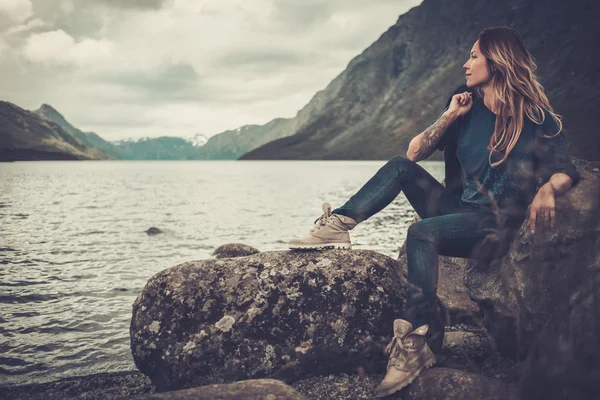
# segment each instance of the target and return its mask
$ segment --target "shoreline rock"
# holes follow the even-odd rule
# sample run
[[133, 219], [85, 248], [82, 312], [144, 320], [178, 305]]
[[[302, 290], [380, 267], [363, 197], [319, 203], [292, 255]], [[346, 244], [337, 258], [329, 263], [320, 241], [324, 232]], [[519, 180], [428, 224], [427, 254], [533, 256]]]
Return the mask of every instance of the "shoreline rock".
[[218, 259], [222, 258], [226, 258], [243, 257], [259, 253], [259, 250], [251, 246], [241, 243], [229, 243], [218, 247], [212, 254]]
[[[457, 370], [495, 380], [506, 385], [513, 393], [517, 388], [522, 366], [500, 356], [494, 346], [493, 339], [482, 327], [462, 325], [447, 326], [445, 344], [438, 362], [417, 379], [426, 378], [429, 373], [441, 368], [451, 369], [455, 375]], [[8, 398], [18, 400], [69, 400], [73, 399], [102, 400], [109, 398], [113, 400], [129, 399], [133, 396], [148, 395], [156, 393], [148, 378], [138, 371], [124, 371], [126, 372], [105, 373], [61, 379], [53, 382], [5, 387], [0, 387], [0, 398]], [[375, 388], [383, 378], [384, 373], [369, 373], [363, 369], [359, 368], [352, 373], [317, 375], [308, 376], [290, 383], [292, 387], [310, 400], [341, 400], [372, 399]], [[390, 399], [403, 399], [406, 392], [402, 391]], [[388, 359], [382, 352], [380, 356], [383, 363]]]
[[269, 379], [259, 379], [257, 380], [249, 380], [226, 384], [217, 384], [170, 392], [153, 394], [138, 397], [134, 400], [210, 400], [214, 399], [225, 400], [275, 400], [279, 399], [292, 400], [309, 400], [291, 387], [280, 381]]
[[4, 399], [19, 400], [66, 400], [86, 398], [90, 400], [111, 398], [115, 400], [120, 399], [128, 399], [132, 397], [153, 392], [149, 378], [138, 371], [132, 370], [131, 371], [109, 372], [80, 376], [75, 376], [44, 383], [38, 383], [19, 385], [0, 386], [0, 398]]
[[150, 378], [160, 392], [216, 383], [225, 383], [248, 379], [271, 378], [290, 382], [311, 374], [353, 372], [360, 366], [370, 371], [381, 371], [387, 364], [381, 353], [391, 336], [393, 319], [402, 317], [406, 284], [396, 260], [374, 251], [346, 251], [332, 250], [321, 252], [264, 252], [241, 258], [192, 261], [167, 269], [152, 277], [134, 303], [131, 330], [132, 354], [137, 367]]

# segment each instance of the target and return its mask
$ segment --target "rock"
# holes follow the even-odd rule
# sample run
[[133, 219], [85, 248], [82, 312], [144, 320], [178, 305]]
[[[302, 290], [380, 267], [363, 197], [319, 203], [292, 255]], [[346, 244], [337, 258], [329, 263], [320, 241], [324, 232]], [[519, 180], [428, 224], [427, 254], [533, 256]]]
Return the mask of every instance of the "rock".
[[[581, 181], [566, 193], [556, 198], [556, 226], [550, 233], [538, 229], [533, 237], [525, 220], [505, 257], [487, 263], [470, 259], [467, 269], [466, 282], [470, 296], [482, 307], [486, 327], [494, 337], [498, 349], [503, 356], [519, 361], [525, 359], [546, 322], [570, 300], [580, 286], [600, 269], [600, 179], [588, 167], [576, 164], [581, 174]], [[589, 320], [588, 324], [600, 324], [600, 320]], [[583, 326], [577, 329], [586, 330]]]
[[23, 400], [60, 400], [83, 399], [89, 400], [118, 399], [127, 399], [153, 392], [150, 380], [138, 371], [121, 371], [119, 372], [109, 372], [80, 376], [72, 376], [49, 382], [21, 385], [0, 386], [0, 399]]
[[306, 400], [308, 399], [291, 387], [280, 381], [268, 379], [242, 381], [230, 384], [218, 384], [203, 386], [185, 390], [181, 390], [138, 397], [139, 400], [210, 400], [214, 399], [227, 400], [276, 400], [280, 399], [299, 400]]
[[[479, 306], [471, 299], [463, 281], [467, 262], [466, 258], [438, 256], [439, 269], [438, 274], [438, 286], [437, 293], [438, 297], [446, 309], [448, 314], [448, 324], [453, 325], [461, 324], [476, 325], [481, 324], [481, 312]], [[401, 247], [398, 260], [402, 267], [403, 272], [406, 276], [407, 267], [406, 260], [406, 239]], [[411, 225], [421, 220], [419, 216], [415, 215]]]
[[445, 333], [443, 346], [444, 352], [452, 354], [455, 358], [459, 357], [477, 362], [481, 362], [486, 358], [494, 351], [493, 344], [487, 335], [475, 332], [455, 331]]
[[441, 354], [436, 355], [437, 359], [436, 367], [443, 367], [455, 369], [501, 380], [512, 385], [516, 385], [520, 378], [520, 365], [508, 359], [501, 357], [495, 347], [494, 340], [485, 329], [479, 326], [470, 326], [462, 324], [447, 327]]
[[480, 307], [471, 299], [463, 281], [465, 273], [467, 259], [451, 257], [439, 256], [440, 266], [438, 278], [438, 296], [447, 309], [449, 316], [450, 324], [455, 325], [459, 324], [478, 325], [482, 324]]
[[478, 400], [482, 399], [491, 400], [509, 400], [517, 398], [517, 391], [508, 385], [500, 381], [482, 376], [458, 370], [447, 368], [432, 368], [422, 372], [414, 382], [406, 388], [407, 394], [404, 398], [410, 400]]
[[239, 243], [232, 243], [219, 246], [213, 253], [218, 259], [222, 258], [243, 257], [258, 253], [259, 253], [259, 250], [247, 245]]
[[333, 250], [318, 252], [265, 252], [242, 258], [216, 259], [187, 262], [165, 270], [152, 277], [134, 303], [130, 333], [133, 359], [140, 371], [149, 377], [159, 392], [210, 384], [257, 378], [275, 378], [289, 382], [310, 373], [321, 374], [353, 372], [362, 367], [369, 371], [385, 370], [387, 359], [382, 352], [391, 337], [393, 320], [402, 316], [405, 298], [405, 281], [401, 276], [398, 262], [384, 255], [371, 251], [345, 251]]
[[375, 398], [375, 389], [384, 377], [384, 373], [371, 375], [361, 371], [356, 374], [322, 375], [312, 376], [294, 382], [290, 385], [307, 397], [312, 400], [346, 400], [369, 399]]
[[154, 235], [158, 234], [163, 233], [160, 229], [155, 227], [151, 227], [145, 232], [149, 235]]
[[560, 308], [544, 326], [533, 347], [525, 364], [521, 386], [521, 400], [536, 399], [553, 400], [566, 399], [591, 400], [600, 398], [600, 270], [597, 258], [595, 274], [588, 277], [575, 289], [570, 301]]

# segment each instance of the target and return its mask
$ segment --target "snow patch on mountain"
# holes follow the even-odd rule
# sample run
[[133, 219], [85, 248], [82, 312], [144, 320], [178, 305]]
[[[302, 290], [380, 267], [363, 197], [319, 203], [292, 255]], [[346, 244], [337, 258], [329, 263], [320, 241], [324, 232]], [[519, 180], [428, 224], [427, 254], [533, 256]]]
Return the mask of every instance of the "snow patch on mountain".
[[191, 143], [196, 147], [201, 147], [205, 145], [208, 140], [208, 139], [205, 135], [201, 134], [196, 134], [196, 135], [185, 137], [184, 140]]

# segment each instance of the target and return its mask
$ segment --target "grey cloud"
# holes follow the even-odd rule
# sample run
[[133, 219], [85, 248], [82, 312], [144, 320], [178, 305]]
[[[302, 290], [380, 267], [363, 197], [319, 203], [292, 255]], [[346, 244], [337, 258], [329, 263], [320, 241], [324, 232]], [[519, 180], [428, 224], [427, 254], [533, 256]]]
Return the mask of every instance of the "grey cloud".
[[96, 3], [105, 4], [112, 7], [118, 8], [141, 9], [159, 9], [161, 8], [172, 0], [91, 0]]
[[[287, 0], [274, 0], [274, 11], [271, 15], [271, 19], [285, 30], [293, 32], [309, 29], [314, 26], [324, 23], [334, 14], [338, 11], [343, 10], [363, 10], [367, 13], [369, 8], [376, 8], [381, 5], [402, 3], [397, 0], [373, 0], [366, 4], [364, 0], [305, 0], [300, 2]], [[423, 0], [410, 0], [402, 2], [416, 5]]]
[[[182, 103], [191, 102], [196, 103], [211, 102], [215, 99], [210, 93], [209, 87], [206, 83], [194, 70], [190, 65], [185, 65], [181, 64], [168, 67], [159, 73], [147, 74], [119, 74], [111, 76], [98, 78], [98, 82], [111, 84], [126, 88], [131, 97], [127, 97], [130, 101], [139, 102], [150, 105], [169, 104], [173, 102]], [[109, 98], [96, 98], [96, 102], [106, 104], [110, 104], [115, 101], [113, 96]]]
[[[61, 29], [68, 33], [74, 37], [93, 37], [100, 32], [103, 27], [103, 22], [99, 14], [95, 12], [98, 5], [121, 9], [136, 10], [144, 10], [159, 9], [173, 0], [72, 0], [73, 4], [73, 8], [71, 12], [64, 12], [61, 8], [61, 0], [32, 0], [35, 17], [39, 18], [53, 25], [53, 29]], [[116, 12], [111, 15], [114, 24], [128, 19], [126, 13], [120, 13]]]
[[[138, 116], [134, 114], [126, 115], [112, 115], [109, 117], [92, 114], [86, 117], [86, 126], [93, 126], [94, 130], [93, 131], [103, 137], [104, 137], [103, 131], [107, 128], [149, 128], [156, 125], [156, 121], [151, 120], [142, 115]], [[80, 126], [79, 124], [79, 129], [86, 130]], [[69, 120], [68, 116], [64, 117]], [[74, 121], [74, 118], [70, 119]]]
[[[75, 6], [71, 13], [65, 13], [60, 11], [60, 0], [32, 0], [35, 16], [50, 24], [53, 30], [61, 29], [75, 38], [84, 37], [94, 37], [101, 29], [103, 25], [101, 18], [93, 12], [93, 9], [89, 8], [89, 3], [81, 3], [81, 7], [76, 0]], [[116, 16], [113, 18], [124, 18], [121, 16]], [[49, 29], [41, 29], [41, 31], [45, 31]]]
[[269, 71], [290, 65], [296, 65], [311, 57], [292, 50], [273, 50], [269, 51], [256, 49], [255, 51], [249, 50], [242, 50], [230, 53], [223, 56], [214, 61], [213, 66], [217, 68], [252, 70], [254, 72], [260, 72]]
[[167, 68], [163, 71], [157, 74], [149, 75], [137, 74], [121, 75], [116, 78], [106, 80], [113, 83], [122, 84], [135, 89], [148, 93], [159, 93], [165, 95], [181, 92], [197, 82], [199, 77], [190, 65], [175, 65]]
[[[391, 10], [404, 0], [373, 0], [367, 3], [362, 0], [305, 0], [298, 2], [287, 0], [273, 0], [274, 6], [271, 13], [255, 27], [258, 34], [238, 43], [225, 41], [225, 45], [206, 55], [198, 67], [200, 77], [189, 64], [175, 65], [153, 73], [124, 74], [119, 68], [118, 58], [113, 68], [88, 71], [70, 67], [48, 67], [36, 64], [20, 63], [16, 55], [9, 64], [5, 57], [0, 78], [0, 88], [3, 98], [27, 109], [36, 109], [43, 103], [49, 103], [64, 113], [68, 119], [83, 130], [95, 130], [103, 137], [120, 137], [119, 129], [142, 128], [152, 132], [160, 132], [162, 125], [170, 125], [177, 114], [166, 119], [159, 111], [156, 116], [152, 111], [171, 106], [176, 114], [178, 105], [187, 110], [197, 106], [199, 111], [214, 110], [219, 115], [228, 109], [227, 125], [248, 123], [238, 114], [257, 104], [290, 97], [290, 93], [317, 91], [327, 83], [312, 84], [333, 67], [331, 75], [335, 76], [343, 62], [362, 50], [355, 45], [364, 37], [376, 37], [378, 32], [384, 32], [393, 19], [385, 23], [371, 17], [369, 12], [385, 8]], [[119, 34], [126, 33], [129, 19], [144, 11], [168, 7], [172, 0], [72, 0], [73, 8], [61, 7], [61, 0], [33, 0], [34, 17], [50, 23], [52, 28], [36, 28], [29, 32], [62, 29], [78, 41], [84, 38], [100, 39], [105, 38], [119, 44]], [[337, 13], [354, 17], [361, 16], [359, 26], [349, 27], [347, 35], [328, 37], [327, 21]], [[225, 124], [209, 120], [198, 122], [202, 130], [215, 130]], [[24, 31], [7, 42], [17, 50], [28, 35]], [[229, 13], [218, 8], [214, 18], [227, 18]], [[178, 59], [198, 61], [199, 57], [174, 57]], [[194, 49], [173, 49], [174, 54], [178, 51], [198, 51]], [[312, 44], [294, 38], [317, 40]], [[408, 0], [404, 3], [419, 3], [421, 0]], [[285, 80], [272, 76], [281, 73]], [[300, 43], [285, 47], [282, 43]], [[148, 41], [148, 47], [157, 45]], [[302, 106], [294, 104], [295, 110]]]
[[297, 31], [309, 28], [320, 23], [323, 23], [329, 19], [335, 10], [331, 2], [321, 0], [300, 2], [292, 2], [285, 0], [278, 0], [274, 2], [275, 9], [271, 15], [272, 21], [285, 28], [289, 31]]

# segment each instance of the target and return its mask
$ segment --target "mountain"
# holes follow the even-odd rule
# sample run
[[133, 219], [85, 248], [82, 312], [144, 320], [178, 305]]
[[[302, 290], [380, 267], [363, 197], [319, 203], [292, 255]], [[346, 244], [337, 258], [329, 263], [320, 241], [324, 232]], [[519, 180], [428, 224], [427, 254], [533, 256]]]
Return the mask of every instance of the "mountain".
[[[186, 139], [178, 137], [161, 136], [163, 137], [151, 138], [146, 137], [139, 139], [130, 139], [115, 141], [110, 143], [118, 150], [118, 155], [119, 159], [128, 160], [189, 160], [198, 158], [200, 148], [195, 145], [193, 140]], [[202, 140], [199, 136], [196, 140]]]
[[[600, 12], [600, 1], [584, 0], [569, 3], [561, 0], [492, 0], [484, 2], [473, 0], [424, 0], [422, 4], [407, 12], [374, 43], [349, 63], [346, 69], [300, 111], [311, 116], [288, 132], [289, 136], [275, 140], [243, 155], [240, 159], [387, 159], [395, 155], [404, 155], [412, 138], [420, 133], [438, 117], [451, 93], [465, 82], [463, 66], [480, 31], [487, 27], [505, 25], [514, 27], [523, 35], [529, 50], [536, 59], [537, 73], [555, 112], [563, 116], [564, 129], [573, 156], [590, 160], [600, 160], [600, 142], [596, 137], [596, 127], [591, 117], [600, 106], [600, 81], [596, 77], [600, 63], [600, 53], [590, 49], [600, 48], [600, 27], [596, 17]], [[443, 152], [436, 152], [430, 159], [442, 160]], [[287, 122], [291, 127], [296, 117]]]
[[278, 118], [264, 125], [246, 125], [234, 130], [228, 130], [211, 137], [199, 151], [199, 159], [210, 160], [208, 159], [233, 160], [258, 147], [273, 140], [287, 136], [289, 119]]
[[[233, 130], [226, 131], [209, 138], [202, 134], [196, 134], [183, 138], [179, 137], [165, 136], [154, 138], [129, 139], [114, 141], [106, 141], [98, 135], [92, 132], [84, 132], [69, 123], [64, 116], [51, 106], [44, 103], [39, 109], [32, 112], [20, 109], [22, 113], [32, 116], [43, 121], [48, 125], [54, 127], [58, 126], [63, 140], [71, 144], [84, 152], [88, 159], [155, 160], [184, 160], [235, 159], [247, 152], [268, 142], [284, 136], [291, 130], [289, 120], [283, 119], [276, 119], [265, 125], [249, 125]], [[27, 145], [31, 149], [36, 147], [35, 137], [31, 137], [20, 151], [26, 151]], [[10, 118], [17, 118], [15, 114], [7, 113], [6, 118], [7, 122], [3, 125], [8, 126]], [[19, 159], [30, 159], [24, 152]], [[294, 124], [304, 119], [300, 118]]]
[[251, 150], [271, 141], [288, 135], [292, 128], [288, 119], [278, 118], [264, 125], [246, 125], [233, 130], [228, 130], [208, 138], [202, 134], [198, 134], [182, 138], [176, 137], [168, 137], [133, 139], [128, 139], [110, 142], [118, 151], [118, 159], [173, 159], [208, 160], [234, 160]]
[[113, 145], [106, 141], [96, 134], [92, 132], [84, 132], [76, 128], [72, 125], [57, 111], [52, 107], [44, 103], [38, 110], [32, 111], [36, 114], [40, 116], [56, 123], [64, 129], [69, 134], [81, 143], [93, 150], [90, 150], [101, 156], [104, 154], [114, 159], [118, 158], [119, 152]]
[[185, 137], [184, 139], [189, 142], [196, 147], [201, 147], [205, 145], [208, 140], [208, 139], [205, 135], [201, 134], [196, 134], [196, 135]]
[[327, 90], [317, 92], [306, 106], [297, 112], [296, 116], [292, 118], [277, 118], [263, 125], [247, 125], [212, 136], [200, 150], [200, 159], [236, 159], [268, 143], [290, 137], [319, 118], [324, 107], [336, 99], [344, 81], [337, 78], [328, 86]]
[[40, 116], [56, 123], [61, 126], [64, 130], [81, 143], [92, 149], [101, 153], [107, 154], [110, 158], [126, 160], [164, 160], [194, 159], [198, 157], [198, 149], [204, 145], [208, 139], [203, 134], [197, 134], [187, 138], [169, 137], [130, 139], [111, 142], [105, 140], [93, 132], [84, 132], [70, 124], [56, 109], [44, 103], [35, 113]]
[[289, 120], [278, 118], [264, 125], [247, 125], [234, 130], [230, 130], [220, 133], [209, 138], [202, 134], [197, 134], [183, 138], [167, 136], [155, 138], [128, 139], [108, 142], [94, 133], [81, 131], [72, 125], [57, 111], [51, 106], [44, 104], [34, 113], [57, 123], [67, 132], [81, 143], [91, 148], [96, 149], [114, 159], [133, 160], [174, 160], [185, 159], [208, 160], [214, 159], [225, 160], [235, 160], [243, 154], [271, 141], [288, 135], [291, 128], [286, 124]]
[[107, 159], [106, 155], [96, 150], [87, 147], [75, 139], [58, 124], [45, 118], [34, 112], [28, 111], [8, 102], [0, 101], [0, 161], [33, 160], [70, 160]]

